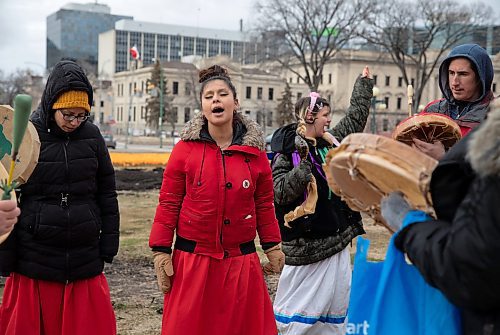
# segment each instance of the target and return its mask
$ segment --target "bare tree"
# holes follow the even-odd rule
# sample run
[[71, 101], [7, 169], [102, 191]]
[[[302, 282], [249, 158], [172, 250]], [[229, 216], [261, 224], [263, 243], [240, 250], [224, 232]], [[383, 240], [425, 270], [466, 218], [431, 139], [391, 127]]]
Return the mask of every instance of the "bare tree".
[[401, 72], [405, 85], [411, 84], [414, 77], [414, 109], [418, 108], [425, 87], [443, 56], [451, 47], [463, 42], [468, 35], [477, 30], [477, 26], [487, 24], [492, 9], [483, 5], [461, 5], [453, 0], [385, 0], [377, 3], [366, 23], [362, 37], [372, 44], [380, 46], [382, 50], [388, 53]]
[[24, 94], [29, 93], [31, 87], [32, 79], [32, 74], [30, 70], [22, 70], [18, 69], [18, 70], [6, 76], [0, 70], [0, 104], [13, 105], [13, 101], [16, 95], [22, 93]]
[[278, 99], [279, 103], [276, 109], [276, 121], [279, 126], [283, 126], [290, 123], [294, 121], [294, 105], [292, 102], [292, 94], [290, 86], [287, 81], [282, 97]]
[[311, 90], [315, 91], [320, 83], [324, 65], [355, 36], [356, 29], [367, 16], [373, 0], [262, 0], [257, 5], [258, 19], [257, 32], [261, 37], [262, 43], [260, 47], [266, 49], [266, 58], [275, 62], [295, 74], [307, 84]]

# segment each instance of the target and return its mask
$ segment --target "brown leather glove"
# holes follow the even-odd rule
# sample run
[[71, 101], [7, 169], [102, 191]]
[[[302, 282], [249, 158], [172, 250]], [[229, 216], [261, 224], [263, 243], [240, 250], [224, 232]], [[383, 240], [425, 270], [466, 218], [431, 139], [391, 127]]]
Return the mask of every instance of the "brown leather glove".
[[158, 283], [160, 290], [164, 293], [168, 293], [171, 288], [171, 281], [170, 277], [174, 274], [172, 263], [171, 255], [163, 252], [153, 252], [154, 261], [154, 265]]
[[281, 244], [279, 244], [266, 250], [265, 253], [269, 261], [269, 262], [263, 265], [263, 272], [266, 274], [281, 273], [284, 266], [285, 260], [285, 256], [281, 249]]

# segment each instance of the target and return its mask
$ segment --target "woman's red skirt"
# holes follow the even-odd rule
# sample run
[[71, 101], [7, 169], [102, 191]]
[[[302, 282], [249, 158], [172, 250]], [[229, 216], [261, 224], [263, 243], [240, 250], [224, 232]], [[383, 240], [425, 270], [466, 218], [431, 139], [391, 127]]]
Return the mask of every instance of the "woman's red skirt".
[[173, 259], [174, 275], [172, 279], [172, 290], [165, 295], [162, 328], [163, 335], [277, 335], [277, 329], [271, 301], [263, 275], [259, 259], [256, 253], [235, 257], [226, 258], [221, 260], [178, 250], [174, 250]]
[[109, 335], [116, 334], [116, 321], [111, 302], [108, 284], [104, 274], [88, 279], [76, 281], [68, 284], [32, 279], [13, 272], [6, 282], [2, 302], [0, 306], [0, 334], [5, 335]]

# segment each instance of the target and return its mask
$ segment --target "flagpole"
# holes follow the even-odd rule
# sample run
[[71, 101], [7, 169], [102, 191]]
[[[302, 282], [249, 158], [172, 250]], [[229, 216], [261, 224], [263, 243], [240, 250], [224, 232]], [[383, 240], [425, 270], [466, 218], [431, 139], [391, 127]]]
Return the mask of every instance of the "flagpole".
[[[131, 62], [131, 72], [130, 76], [132, 81], [131, 85], [132, 91], [131, 89], [130, 95], [128, 113], [126, 124], [126, 134], [125, 149], [129, 148], [128, 147], [129, 135], [129, 130], [131, 118], [131, 114], [132, 108], [133, 97], [136, 96], [137, 92], [133, 85], [135, 77], [135, 72], [134, 72], [138, 67], [138, 62], [140, 58], [140, 54], [136, 44], [134, 44], [129, 50], [130, 54], [135, 62], [135, 67], [133, 62], [132, 64]], [[140, 95], [142, 96], [142, 91], [140, 91], [141, 93]]]

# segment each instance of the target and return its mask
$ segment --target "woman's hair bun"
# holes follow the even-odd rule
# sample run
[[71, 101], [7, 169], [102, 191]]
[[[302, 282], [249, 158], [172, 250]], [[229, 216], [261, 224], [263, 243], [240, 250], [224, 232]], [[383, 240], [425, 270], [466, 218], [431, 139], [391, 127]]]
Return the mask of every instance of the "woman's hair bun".
[[206, 69], [200, 70], [199, 75], [199, 83], [202, 83], [214, 77], [222, 77], [227, 79], [230, 80], [230, 78], [226, 69], [218, 65], [214, 65]]

